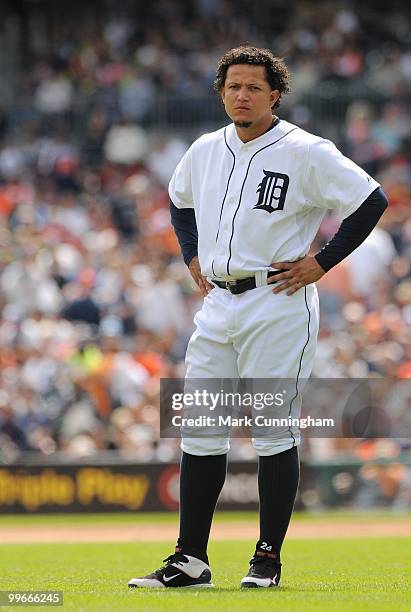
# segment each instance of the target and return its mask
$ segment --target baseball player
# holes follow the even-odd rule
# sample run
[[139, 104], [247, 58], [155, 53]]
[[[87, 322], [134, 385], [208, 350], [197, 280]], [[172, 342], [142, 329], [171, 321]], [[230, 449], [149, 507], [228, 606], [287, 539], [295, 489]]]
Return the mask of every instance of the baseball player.
[[[203, 306], [194, 318], [195, 326], [186, 354], [187, 379], [238, 378], [294, 379], [298, 385], [294, 401], [299, 401], [298, 382], [309, 377], [313, 363], [319, 320], [318, 298], [315, 282], [362, 243], [374, 227], [387, 205], [387, 200], [378, 183], [352, 161], [343, 156], [331, 142], [315, 136], [275, 115], [281, 96], [289, 91], [289, 75], [285, 63], [266, 49], [244, 46], [226, 52], [218, 64], [215, 84], [231, 123], [225, 127], [196, 140], [177, 166], [169, 186], [171, 217], [187, 265], [204, 298]], [[175, 553], [165, 560], [165, 565], [148, 576], [131, 579], [130, 587], [212, 587], [207, 547], [213, 513], [225, 479], [229, 436], [182, 437], [180, 485], [180, 530]], [[258, 485], [260, 500], [260, 536], [247, 574], [241, 581], [241, 587], [273, 587], [279, 585], [281, 570], [280, 552], [291, 516], [299, 479], [298, 430], [273, 428], [272, 436], [254, 437], [253, 442], [258, 458]], [[313, 256], [307, 253], [327, 210], [338, 210], [343, 220], [337, 233], [320, 252]]]

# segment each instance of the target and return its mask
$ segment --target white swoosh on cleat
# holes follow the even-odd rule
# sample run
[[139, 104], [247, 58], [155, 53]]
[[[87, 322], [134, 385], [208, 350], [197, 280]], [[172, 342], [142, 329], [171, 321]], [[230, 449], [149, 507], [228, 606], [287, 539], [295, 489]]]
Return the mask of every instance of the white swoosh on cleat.
[[180, 576], [180, 574], [177, 574], [169, 577], [163, 576], [163, 578], [164, 582], [168, 582], [174, 578]]

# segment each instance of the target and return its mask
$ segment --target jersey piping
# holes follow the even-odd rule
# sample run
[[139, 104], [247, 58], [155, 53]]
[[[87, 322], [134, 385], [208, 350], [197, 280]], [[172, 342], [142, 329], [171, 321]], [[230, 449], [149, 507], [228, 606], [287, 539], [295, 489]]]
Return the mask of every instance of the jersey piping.
[[279, 138], [275, 141], [266, 145], [254, 153], [251, 158], [248, 164], [246, 172], [242, 185], [238, 204], [233, 216], [232, 223], [232, 228], [231, 235], [229, 243], [229, 256], [227, 262], [227, 275], [230, 275], [229, 267], [230, 261], [232, 257], [232, 242], [234, 235], [234, 224], [236, 216], [240, 207], [243, 191], [248, 175], [249, 170], [252, 162], [256, 155], [267, 148], [274, 145], [287, 136], [292, 132], [300, 128], [294, 127], [288, 132]]
[[[227, 142], [226, 136], [226, 132], [227, 128], [224, 128], [224, 139], [226, 146], [232, 154], [233, 158], [233, 165], [227, 181], [226, 189], [223, 200], [221, 206], [218, 227], [216, 237], [216, 245], [218, 240], [222, 215], [225, 202], [228, 191], [231, 178], [235, 167], [236, 159], [234, 153], [230, 147]], [[213, 258], [211, 266], [213, 274], [215, 275], [214, 262], [215, 258]]]

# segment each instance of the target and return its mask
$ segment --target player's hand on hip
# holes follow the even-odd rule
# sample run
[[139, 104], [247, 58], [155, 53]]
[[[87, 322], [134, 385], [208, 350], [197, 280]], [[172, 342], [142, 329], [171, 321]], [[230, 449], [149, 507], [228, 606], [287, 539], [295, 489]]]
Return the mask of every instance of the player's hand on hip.
[[268, 284], [276, 283], [272, 293], [279, 293], [287, 289], [287, 295], [291, 295], [303, 287], [320, 279], [325, 273], [315, 258], [311, 256], [307, 256], [295, 262], [273, 262], [270, 267], [284, 271], [266, 280]]
[[192, 277], [196, 284], [199, 288], [203, 297], [204, 297], [215, 287], [208, 282], [206, 277], [202, 275], [198, 257], [196, 256], [191, 259], [188, 267]]

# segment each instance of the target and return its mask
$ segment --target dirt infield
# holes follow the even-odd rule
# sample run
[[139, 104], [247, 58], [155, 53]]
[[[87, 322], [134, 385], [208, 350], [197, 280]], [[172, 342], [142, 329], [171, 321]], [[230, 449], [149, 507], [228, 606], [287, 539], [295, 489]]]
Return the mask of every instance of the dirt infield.
[[[111, 524], [60, 526], [47, 527], [41, 526], [0, 527], [0, 540], [1, 544], [22, 543], [79, 542], [115, 542], [174, 541], [176, 537], [177, 525], [161, 524], [130, 524], [113, 525]], [[392, 522], [385, 520], [368, 523], [356, 523], [345, 521], [341, 521], [306, 523], [297, 521], [291, 524], [287, 538], [298, 539], [356, 538], [367, 537], [411, 537], [411, 521]], [[254, 540], [258, 538], [257, 523], [236, 521], [232, 523], [216, 523], [212, 529], [212, 539], [219, 540]]]

